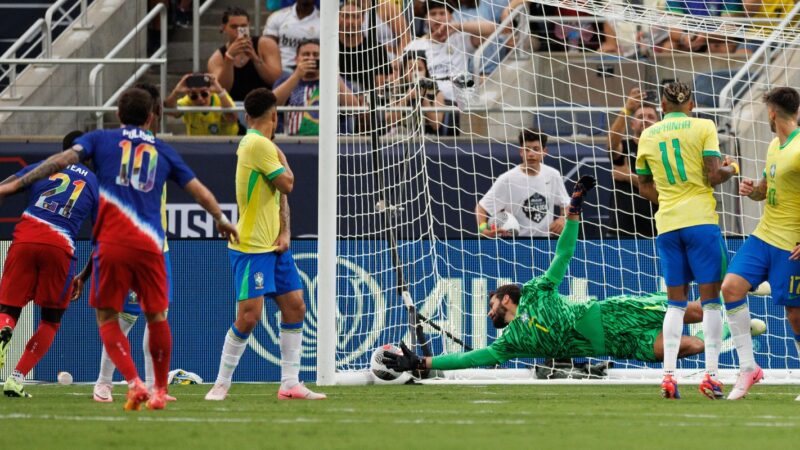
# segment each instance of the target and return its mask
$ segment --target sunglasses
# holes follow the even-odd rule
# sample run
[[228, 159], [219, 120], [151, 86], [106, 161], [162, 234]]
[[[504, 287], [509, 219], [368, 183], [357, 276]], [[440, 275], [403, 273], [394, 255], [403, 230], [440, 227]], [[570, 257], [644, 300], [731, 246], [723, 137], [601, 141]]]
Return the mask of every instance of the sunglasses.
[[199, 96], [203, 96], [201, 97], [206, 98], [209, 96], [209, 92], [207, 91], [201, 91], [199, 94], [195, 92], [190, 94], [190, 99], [194, 101], [195, 100], [197, 100]]

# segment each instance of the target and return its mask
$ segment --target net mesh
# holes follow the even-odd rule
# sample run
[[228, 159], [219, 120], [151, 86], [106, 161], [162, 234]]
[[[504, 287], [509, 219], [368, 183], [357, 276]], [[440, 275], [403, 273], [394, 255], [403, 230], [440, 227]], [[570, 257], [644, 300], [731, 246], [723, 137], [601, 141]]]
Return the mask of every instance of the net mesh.
[[[522, 162], [518, 137], [522, 128], [535, 128], [548, 136], [544, 161], [558, 177], [555, 183], [569, 188], [580, 175], [594, 175], [599, 185], [585, 206], [578, 248], [560, 292], [575, 303], [622, 294], [642, 295], [664, 290], [655, 248], [652, 205], [637, 195], [632, 178], [636, 139], [642, 128], [661, 118], [659, 92], [661, 84], [678, 79], [694, 87], [695, 116], [712, 119], [717, 125], [722, 153], [740, 161], [743, 177], [760, 179], [772, 135], [761, 95], [776, 85], [796, 86], [800, 77], [794, 9], [783, 15], [730, 10], [722, 3], [705, 2], [716, 18], [613, 2], [561, 2], [536, 0], [506, 11], [495, 7], [494, 22], [463, 5], [452, 9], [430, 8], [426, 16], [415, 18], [411, 2], [404, 8], [389, 2], [345, 2], [339, 11], [340, 36], [352, 46], [340, 45], [339, 67], [345, 86], [339, 94], [336, 320], [339, 339], [335, 359], [338, 373], [367, 370], [372, 349], [386, 343], [416, 342], [418, 351], [438, 355], [487, 346], [499, 335], [487, 317], [489, 291], [504, 283], [526, 281], [546, 271], [556, 246], [550, 223], [562, 215], [563, 194], [554, 185], [508, 209], [521, 223], [517, 235], [496, 240], [480, 236], [476, 210], [498, 177]], [[768, 333], [755, 339], [757, 362], [767, 369], [792, 369], [800, 366], [783, 310], [767, 296], [749, 296], [752, 317], [766, 321]], [[717, 207], [731, 257], [761, 217], [762, 205], [738, 196], [736, 180], [716, 188]], [[735, 368], [731, 340], [726, 335], [720, 367]], [[694, 370], [703, 368], [702, 356], [679, 360], [679, 368]], [[637, 369], [659, 366], [635, 361], [614, 361], [616, 368]], [[509, 361], [500, 368], [532, 368], [542, 360]], [[415, 305], [425, 336], [413, 332], [414, 317], [407, 304]], [[687, 327], [686, 334], [700, 333], [699, 324]], [[491, 6], [503, 6], [499, 0], [483, 0]], [[590, 364], [607, 360], [588, 358]]]

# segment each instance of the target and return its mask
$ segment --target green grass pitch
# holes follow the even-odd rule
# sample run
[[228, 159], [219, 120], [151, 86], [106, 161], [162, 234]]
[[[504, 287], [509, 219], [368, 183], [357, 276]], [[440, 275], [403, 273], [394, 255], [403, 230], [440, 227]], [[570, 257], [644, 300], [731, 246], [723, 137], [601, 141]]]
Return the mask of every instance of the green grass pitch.
[[796, 446], [800, 422], [800, 402], [793, 401], [800, 391], [800, 386], [756, 386], [748, 399], [739, 402], [709, 401], [697, 393], [693, 385], [682, 385], [682, 401], [660, 400], [658, 386], [562, 386], [555, 385], [465, 386], [376, 386], [319, 388], [330, 397], [324, 401], [277, 401], [275, 384], [235, 384], [225, 402], [205, 402], [203, 396], [210, 386], [175, 386], [170, 390], [179, 400], [164, 411], [122, 412], [124, 387], [115, 387], [115, 403], [101, 404], [91, 401], [91, 386], [29, 385], [33, 399], [0, 398], [0, 441], [7, 449], [48, 448], [113, 449], [121, 448], [316, 449], [461, 449], [484, 448], [503, 450], [518, 448], [630, 448], [634, 449], [673, 448], [681, 449], [788, 448]]

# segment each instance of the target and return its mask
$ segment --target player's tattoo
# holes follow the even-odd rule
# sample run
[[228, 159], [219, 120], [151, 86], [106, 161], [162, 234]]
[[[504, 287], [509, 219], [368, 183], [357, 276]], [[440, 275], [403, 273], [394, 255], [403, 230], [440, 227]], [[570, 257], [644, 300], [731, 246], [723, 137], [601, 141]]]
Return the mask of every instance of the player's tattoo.
[[23, 176], [19, 180], [20, 185], [23, 189], [36, 181], [50, 176], [62, 170], [71, 164], [79, 162], [79, 156], [75, 151], [70, 149], [50, 157], [35, 168]]
[[291, 237], [290, 220], [290, 210], [288, 202], [288, 196], [281, 194], [280, 205], [280, 228], [281, 232], [287, 232]]

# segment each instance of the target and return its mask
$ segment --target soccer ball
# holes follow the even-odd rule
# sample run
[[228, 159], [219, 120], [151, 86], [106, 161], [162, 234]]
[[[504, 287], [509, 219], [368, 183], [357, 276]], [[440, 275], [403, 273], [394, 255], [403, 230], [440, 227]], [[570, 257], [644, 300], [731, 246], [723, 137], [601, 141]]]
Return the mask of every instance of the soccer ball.
[[370, 371], [377, 379], [385, 381], [394, 381], [401, 377], [404, 373], [388, 369], [383, 362], [384, 359], [383, 354], [385, 350], [402, 356], [402, 350], [399, 348], [391, 344], [386, 344], [380, 347], [379, 347], [374, 350], [370, 359]]
[[72, 375], [68, 372], [62, 371], [57, 374], [57, 381], [62, 385], [71, 385], [73, 381], [73, 379]]

